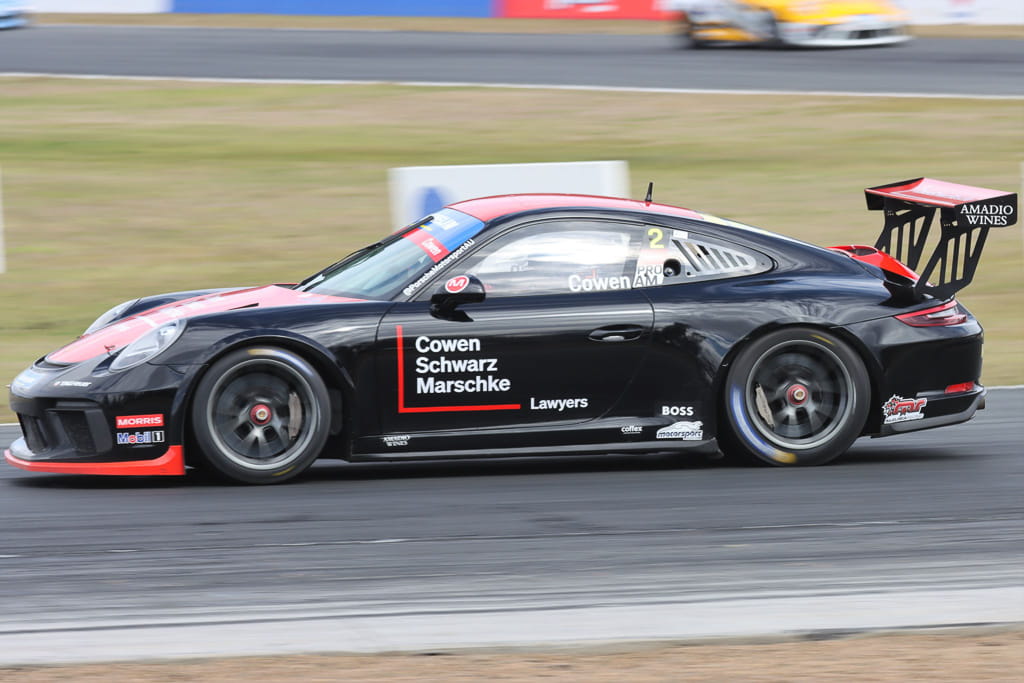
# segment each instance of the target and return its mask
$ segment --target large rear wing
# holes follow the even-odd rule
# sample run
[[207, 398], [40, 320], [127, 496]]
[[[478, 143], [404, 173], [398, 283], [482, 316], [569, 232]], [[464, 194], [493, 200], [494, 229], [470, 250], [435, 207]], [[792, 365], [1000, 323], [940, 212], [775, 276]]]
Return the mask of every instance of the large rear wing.
[[[885, 222], [875, 247], [900, 261], [920, 276], [912, 288], [913, 298], [919, 299], [928, 294], [941, 299], [948, 298], [972, 282], [990, 227], [1010, 227], [1017, 222], [1017, 194], [957, 184], [926, 178], [911, 180], [865, 189], [867, 208], [871, 210], [883, 210]], [[940, 212], [940, 234], [929, 239], [936, 210]], [[918, 269], [928, 253], [923, 269]]]

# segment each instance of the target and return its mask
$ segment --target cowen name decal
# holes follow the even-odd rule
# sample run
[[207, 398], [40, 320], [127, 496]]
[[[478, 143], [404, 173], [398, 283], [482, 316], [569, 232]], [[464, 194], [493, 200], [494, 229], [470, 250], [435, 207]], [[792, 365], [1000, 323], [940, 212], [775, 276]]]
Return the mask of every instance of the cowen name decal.
[[405, 406], [405, 358], [403, 329], [402, 325], [396, 325], [397, 359], [397, 410], [399, 414], [417, 413], [462, 412], [510, 410], [521, 410], [521, 404], [464, 405], [458, 406]]

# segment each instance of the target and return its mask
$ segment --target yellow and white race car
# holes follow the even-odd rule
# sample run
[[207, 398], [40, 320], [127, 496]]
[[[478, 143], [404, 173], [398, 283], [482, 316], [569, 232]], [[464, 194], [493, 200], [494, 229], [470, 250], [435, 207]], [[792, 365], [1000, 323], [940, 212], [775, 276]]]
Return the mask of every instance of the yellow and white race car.
[[685, 0], [678, 5], [682, 13], [681, 33], [686, 47], [703, 47], [715, 44], [757, 44], [799, 47], [833, 47], [885, 45], [909, 41], [907, 13], [887, 0]]

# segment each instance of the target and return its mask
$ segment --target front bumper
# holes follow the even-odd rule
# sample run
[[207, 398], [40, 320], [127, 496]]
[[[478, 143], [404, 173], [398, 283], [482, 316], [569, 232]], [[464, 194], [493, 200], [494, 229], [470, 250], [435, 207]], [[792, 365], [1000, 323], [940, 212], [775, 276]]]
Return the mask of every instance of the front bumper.
[[30, 471], [90, 474], [130, 475], [183, 475], [185, 471], [184, 456], [175, 406], [184, 373], [167, 366], [143, 366], [121, 373], [111, 374], [86, 364], [70, 367], [57, 367], [38, 364], [20, 375], [11, 385], [10, 405], [17, 415], [23, 434], [4, 454], [8, 464]]

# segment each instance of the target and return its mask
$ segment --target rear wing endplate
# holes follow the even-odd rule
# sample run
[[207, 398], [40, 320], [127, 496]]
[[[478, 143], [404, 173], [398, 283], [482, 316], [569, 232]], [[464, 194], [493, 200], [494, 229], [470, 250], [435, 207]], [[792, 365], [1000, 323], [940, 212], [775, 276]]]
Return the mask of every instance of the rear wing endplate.
[[[867, 209], [883, 210], [885, 222], [875, 247], [904, 263], [908, 268], [919, 273], [919, 279], [912, 286], [913, 298], [920, 299], [926, 294], [942, 299], [949, 298], [972, 282], [990, 227], [1012, 227], [1017, 221], [1017, 194], [957, 184], [926, 178], [919, 178], [866, 189]], [[930, 241], [931, 247], [926, 258], [926, 250], [936, 210], [940, 212], [940, 234]]]

